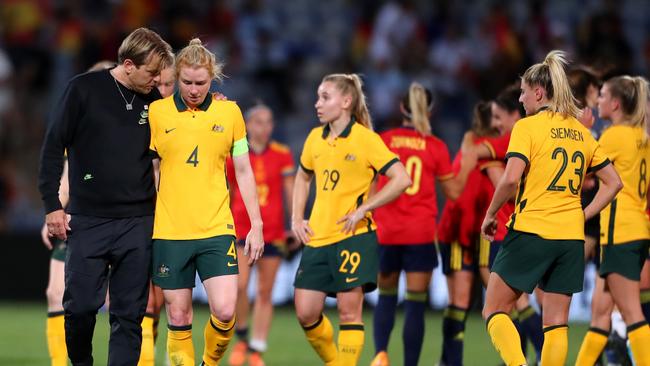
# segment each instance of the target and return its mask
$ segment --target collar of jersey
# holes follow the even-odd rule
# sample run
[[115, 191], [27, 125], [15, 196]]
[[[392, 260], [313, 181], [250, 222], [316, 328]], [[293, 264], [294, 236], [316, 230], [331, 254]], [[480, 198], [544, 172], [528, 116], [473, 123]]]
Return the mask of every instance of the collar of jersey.
[[[354, 116], [352, 116], [350, 121], [346, 127], [341, 133], [338, 137], [344, 138], [348, 137], [351, 131], [353, 125], [356, 121]], [[323, 129], [322, 138], [325, 139], [328, 137], [330, 131], [330, 127], [329, 123], [325, 125]]]
[[399, 128], [415, 131], [415, 126], [411, 125], [410, 126], [408, 125], [403, 124], [399, 126], [401, 127]]
[[[174, 94], [173, 99], [178, 112], [182, 112], [188, 110], [189, 108], [181, 97], [179, 89]], [[212, 100], [212, 94], [208, 93], [205, 98], [203, 102], [197, 108], [203, 111], [207, 111], [207, 110], [211, 104]]]

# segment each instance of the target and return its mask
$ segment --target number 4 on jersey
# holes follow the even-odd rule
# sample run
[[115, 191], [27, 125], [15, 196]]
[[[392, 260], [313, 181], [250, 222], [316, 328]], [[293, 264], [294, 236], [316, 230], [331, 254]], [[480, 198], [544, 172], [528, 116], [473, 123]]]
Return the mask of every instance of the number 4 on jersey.
[[237, 252], [235, 247], [235, 243], [236, 242], [232, 241], [227, 253], [227, 256], [229, 256], [236, 260], [237, 260]]
[[191, 164], [195, 167], [197, 166], [199, 162], [198, 159], [198, 145], [197, 145], [192, 152], [188, 159], [187, 159], [186, 163]]

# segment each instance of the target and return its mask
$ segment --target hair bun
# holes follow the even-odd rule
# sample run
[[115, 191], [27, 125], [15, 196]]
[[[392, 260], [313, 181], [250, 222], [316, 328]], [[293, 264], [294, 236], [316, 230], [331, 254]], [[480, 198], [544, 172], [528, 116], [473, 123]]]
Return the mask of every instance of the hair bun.
[[195, 45], [202, 46], [202, 41], [198, 38], [194, 38], [190, 40], [189, 45], [191, 46]]

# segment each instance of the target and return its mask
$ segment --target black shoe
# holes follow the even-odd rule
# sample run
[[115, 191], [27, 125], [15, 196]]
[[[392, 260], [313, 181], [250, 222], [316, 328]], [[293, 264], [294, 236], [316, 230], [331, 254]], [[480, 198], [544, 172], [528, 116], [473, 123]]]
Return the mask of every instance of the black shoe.
[[624, 366], [632, 366], [632, 363], [629, 357], [626, 343], [626, 339], [619, 336], [616, 332], [612, 332], [608, 338], [608, 341], [604, 352], [607, 365]]

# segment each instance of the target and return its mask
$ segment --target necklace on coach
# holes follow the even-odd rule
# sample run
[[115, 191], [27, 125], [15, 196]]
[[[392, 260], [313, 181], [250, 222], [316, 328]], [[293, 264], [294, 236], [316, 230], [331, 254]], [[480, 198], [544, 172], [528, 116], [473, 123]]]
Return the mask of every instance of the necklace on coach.
[[128, 102], [123, 93], [115, 77], [113, 77], [113, 79], [118, 90], [121, 96], [125, 103], [125, 107], [127, 111], [129, 111], [133, 109], [133, 104], [135, 96], [135, 92], [133, 95], [131, 102]]

